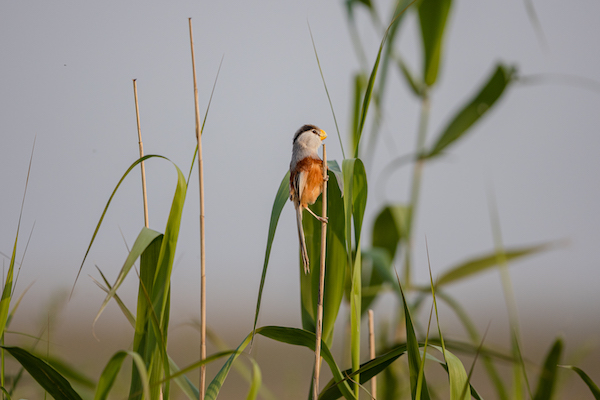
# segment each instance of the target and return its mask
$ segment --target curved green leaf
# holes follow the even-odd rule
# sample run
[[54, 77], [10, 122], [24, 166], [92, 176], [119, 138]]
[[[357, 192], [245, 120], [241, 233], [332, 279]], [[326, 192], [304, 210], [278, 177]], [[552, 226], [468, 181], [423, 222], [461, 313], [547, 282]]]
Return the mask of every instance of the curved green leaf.
[[56, 400], [81, 400], [79, 394], [74, 390], [69, 382], [55, 369], [46, 362], [23, 349], [18, 347], [2, 346], [3, 349], [8, 351], [27, 371], [38, 383], [45, 390]]
[[420, 399], [416, 399], [416, 395], [418, 388], [419, 374], [422, 374], [424, 366], [421, 361], [419, 349], [419, 344], [417, 340], [410, 312], [401, 284], [398, 279], [398, 286], [402, 299], [403, 304], [406, 330], [407, 350], [409, 371], [411, 390], [411, 396], [413, 400], [430, 400], [427, 384], [424, 374], [422, 378], [421, 395]]
[[409, 207], [402, 204], [391, 204], [384, 207], [377, 216], [373, 225], [372, 238], [372, 246], [375, 247], [385, 249], [389, 254], [390, 259], [393, 261], [400, 241], [405, 233]]
[[[345, 381], [352, 379], [355, 380], [357, 375], [360, 377], [360, 385], [364, 384], [370, 380], [370, 379], [386, 369], [390, 364], [406, 352], [406, 344], [400, 344], [387, 352], [379, 356], [374, 359], [362, 364], [358, 370], [353, 372], [350, 368], [342, 372]], [[342, 396], [340, 389], [340, 386], [342, 382], [331, 379], [323, 389], [317, 400], [335, 400]]]
[[461, 109], [438, 137], [433, 147], [425, 157], [427, 158], [436, 156], [443, 152], [447, 147], [460, 138], [492, 107], [501, 96], [509, 84], [514, 80], [515, 68], [499, 64], [475, 97], [465, 105]]
[[[340, 182], [341, 172], [336, 162], [333, 171], [331, 167], [333, 163], [328, 163], [330, 169], [328, 173], [329, 179], [327, 187], [328, 215], [326, 246], [326, 268], [323, 305], [323, 341], [331, 345], [334, 327], [343, 297], [346, 272], [348, 261], [345, 243], [345, 229], [344, 208]], [[302, 323], [304, 329], [313, 332], [315, 331], [315, 316], [317, 312], [317, 300], [319, 284], [319, 267], [321, 239], [321, 223], [306, 213], [303, 224], [309, 258], [311, 262], [311, 274], [305, 275], [300, 265], [300, 280]], [[320, 196], [311, 208], [318, 216], [322, 210], [322, 196]]]
[[[315, 334], [309, 331], [293, 328], [274, 326], [266, 326], [255, 329], [254, 334], [258, 334], [280, 342], [298, 346], [306, 347], [314, 351], [315, 349]], [[209, 385], [206, 391], [206, 400], [216, 400], [222, 386], [231, 368], [233, 363], [239, 355], [245, 349], [252, 339], [253, 333], [250, 333], [242, 342], [229, 358], [221, 369]], [[329, 366], [333, 376], [336, 381], [341, 383], [339, 386], [345, 397], [351, 400], [356, 398], [351, 391], [332, 355], [326, 343], [322, 342], [322, 356]]]
[[561, 365], [560, 367], [573, 370], [574, 371], [578, 374], [588, 387], [596, 400], [600, 400], [600, 389], [584, 371], [577, 367], [570, 365]]
[[548, 353], [539, 377], [538, 384], [533, 400], [550, 400], [552, 397], [553, 391], [556, 386], [558, 365], [562, 351], [563, 343], [560, 338], [556, 340]]
[[146, 399], [150, 399], [149, 379], [145, 365], [140, 355], [135, 352], [129, 351], [119, 351], [114, 354], [105, 367], [101, 375], [94, 399], [97, 400], [103, 400], [107, 399], [110, 392], [123, 363], [124, 359], [128, 356], [132, 357], [134, 366], [136, 367], [140, 376], [141, 376], [143, 392]]
[[432, 86], [436, 83], [441, 58], [444, 32], [448, 15], [452, 4], [451, 0], [421, 0], [418, 6], [418, 11], [424, 50], [423, 79], [428, 86]]
[[255, 332], [259, 313], [267, 270], [272, 245], [279, 218], [283, 208], [289, 197], [290, 172], [288, 170], [282, 180], [276, 194], [272, 209], [268, 233], [267, 242], [260, 285], [255, 314], [253, 329]]
[[118, 289], [133, 266], [135, 262], [142, 254], [146, 249], [157, 237], [162, 236], [162, 234], [158, 232], [145, 227], [143, 227], [132, 247], [122, 268], [115, 282], [111, 287], [94, 320], [94, 324], [95, 324], [110, 300], [115, 297], [117, 289]]
[[469, 392], [465, 390], [469, 383], [468, 377], [464, 367], [459, 358], [446, 349], [445, 350], [441, 347], [433, 345], [430, 346], [443, 353], [445, 358], [448, 369], [450, 388], [450, 400], [469, 400], [470, 396]]
[[[438, 278], [437, 283], [437, 287], [451, 283], [477, 274], [496, 266], [498, 263], [498, 258], [496, 252], [493, 252], [489, 254], [469, 260], [449, 269]], [[553, 244], [551, 242], [539, 245], [510, 249], [505, 252], [506, 261], [517, 259], [525, 256], [530, 255], [549, 249]]]

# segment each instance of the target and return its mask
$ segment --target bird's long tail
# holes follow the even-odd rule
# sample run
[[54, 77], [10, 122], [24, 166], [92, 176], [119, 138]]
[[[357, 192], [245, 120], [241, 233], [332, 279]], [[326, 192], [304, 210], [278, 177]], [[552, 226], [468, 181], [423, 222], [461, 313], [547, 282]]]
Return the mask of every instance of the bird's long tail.
[[305, 239], [302, 222], [302, 215], [303, 209], [299, 204], [296, 208], [296, 215], [298, 231], [300, 247], [304, 268], [304, 272], [307, 274], [310, 272], [309, 260], [306, 247]]

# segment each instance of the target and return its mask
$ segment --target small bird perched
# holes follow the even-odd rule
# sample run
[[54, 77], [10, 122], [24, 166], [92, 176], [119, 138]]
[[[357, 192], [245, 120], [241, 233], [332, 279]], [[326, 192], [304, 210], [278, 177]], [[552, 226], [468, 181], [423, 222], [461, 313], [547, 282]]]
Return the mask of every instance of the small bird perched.
[[294, 135], [293, 144], [292, 157], [290, 165], [290, 199], [293, 203], [296, 211], [296, 215], [300, 246], [305, 274], [310, 272], [309, 262], [302, 223], [302, 212], [304, 208], [311, 213], [316, 219], [322, 222], [327, 222], [327, 219], [316, 215], [313, 211], [308, 208], [308, 204], [314, 204], [317, 199], [322, 192], [323, 182], [323, 162], [318, 153], [318, 149], [327, 135], [324, 131], [313, 125], [307, 124], [298, 129]]

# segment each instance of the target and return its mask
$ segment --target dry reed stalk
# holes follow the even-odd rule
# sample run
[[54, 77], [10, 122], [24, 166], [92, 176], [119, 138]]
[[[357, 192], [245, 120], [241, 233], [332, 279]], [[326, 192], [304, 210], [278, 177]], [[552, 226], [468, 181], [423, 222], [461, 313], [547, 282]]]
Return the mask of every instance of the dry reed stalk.
[[[198, 147], [198, 161], [199, 183], [200, 207], [200, 236], [201, 258], [201, 276], [200, 289], [201, 293], [200, 306], [201, 310], [200, 323], [200, 344], [201, 360], [206, 359], [206, 298], [205, 251], [205, 226], [204, 203], [203, 168], [201, 131], [197, 82], [194, 51], [192, 25], [191, 17], [189, 20], [189, 25], [193, 77], [195, 106], [196, 124], [196, 135]], [[200, 370], [199, 400], [203, 400], [205, 397], [206, 365], [201, 365]]]
[[[142, 141], [141, 130], [138, 100], [136, 79], [133, 79], [133, 84], [134, 94], [136, 113], [137, 127], [139, 144], [140, 158], [144, 157], [143, 143]], [[145, 227], [149, 228], [148, 206], [147, 199], [146, 179], [144, 162], [143, 161], [140, 163], [141, 167], [141, 171], [142, 185], [143, 195], [144, 215]]]
[[[376, 356], [375, 345], [374, 322], [374, 317], [373, 310], [369, 308], [368, 313], [369, 337], [369, 356], [372, 361]], [[376, 376], [371, 377], [371, 398], [374, 400], [377, 396], [377, 383]]]
[[[316, 329], [315, 358], [315, 362], [313, 382], [313, 400], [317, 400], [319, 391], [319, 382], [321, 362], [321, 343], [322, 335], [323, 313], [323, 302], [324, 286], [325, 268], [326, 242], [327, 222], [322, 222], [321, 233], [321, 246], [320, 259], [319, 284], [317, 308]], [[326, 219], [327, 211], [327, 166], [326, 147], [323, 143], [323, 179], [322, 202], [322, 217]]]

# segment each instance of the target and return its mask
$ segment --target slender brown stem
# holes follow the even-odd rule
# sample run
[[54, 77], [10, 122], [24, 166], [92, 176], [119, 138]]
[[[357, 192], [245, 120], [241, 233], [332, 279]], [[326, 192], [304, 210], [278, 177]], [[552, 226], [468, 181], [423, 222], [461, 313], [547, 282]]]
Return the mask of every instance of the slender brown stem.
[[[141, 130], [138, 100], [136, 79], [133, 79], [133, 84], [134, 94], [136, 113], [137, 127], [139, 144], [140, 158], [144, 157], [143, 143], [142, 141]], [[145, 166], [143, 160], [140, 164], [141, 166], [141, 171], [142, 185], [143, 195], [144, 215], [145, 227], [148, 228], [149, 226], [148, 208], [146, 183]]]
[[[200, 346], [201, 360], [206, 359], [206, 300], [205, 251], [205, 225], [204, 202], [203, 168], [201, 131], [197, 82], [194, 51], [192, 25], [191, 17], [189, 19], [189, 25], [193, 76], [195, 105], [196, 123], [196, 135], [198, 147], [198, 161], [199, 183], [200, 205], [200, 237], [201, 259], [201, 286], [200, 290], [201, 294], [200, 305], [201, 310], [200, 323]], [[203, 400], [205, 396], [206, 366], [202, 365], [200, 369], [199, 400]]]
[[[327, 222], [322, 222], [321, 233], [321, 245], [320, 260], [319, 283], [316, 324], [315, 362], [313, 384], [313, 400], [318, 399], [319, 387], [319, 382], [321, 362], [321, 348], [323, 316], [323, 303], [324, 287], [325, 267], [326, 245]], [[322, 217], [326, 219], [327, 213], [327, 167], [326, 148], [324, 143], [323, 146], [323, 180], [322, 203]]]
[[[368, 313], [369, 335], [369, 352], [371, 361], [376, 357], [375, 345], [374, 324], [374, 319], [373, 310], [369, 308]], [[371, 377], [371, 398], [376, 400], [377, 394], [377, 383], [376, 376]]]

